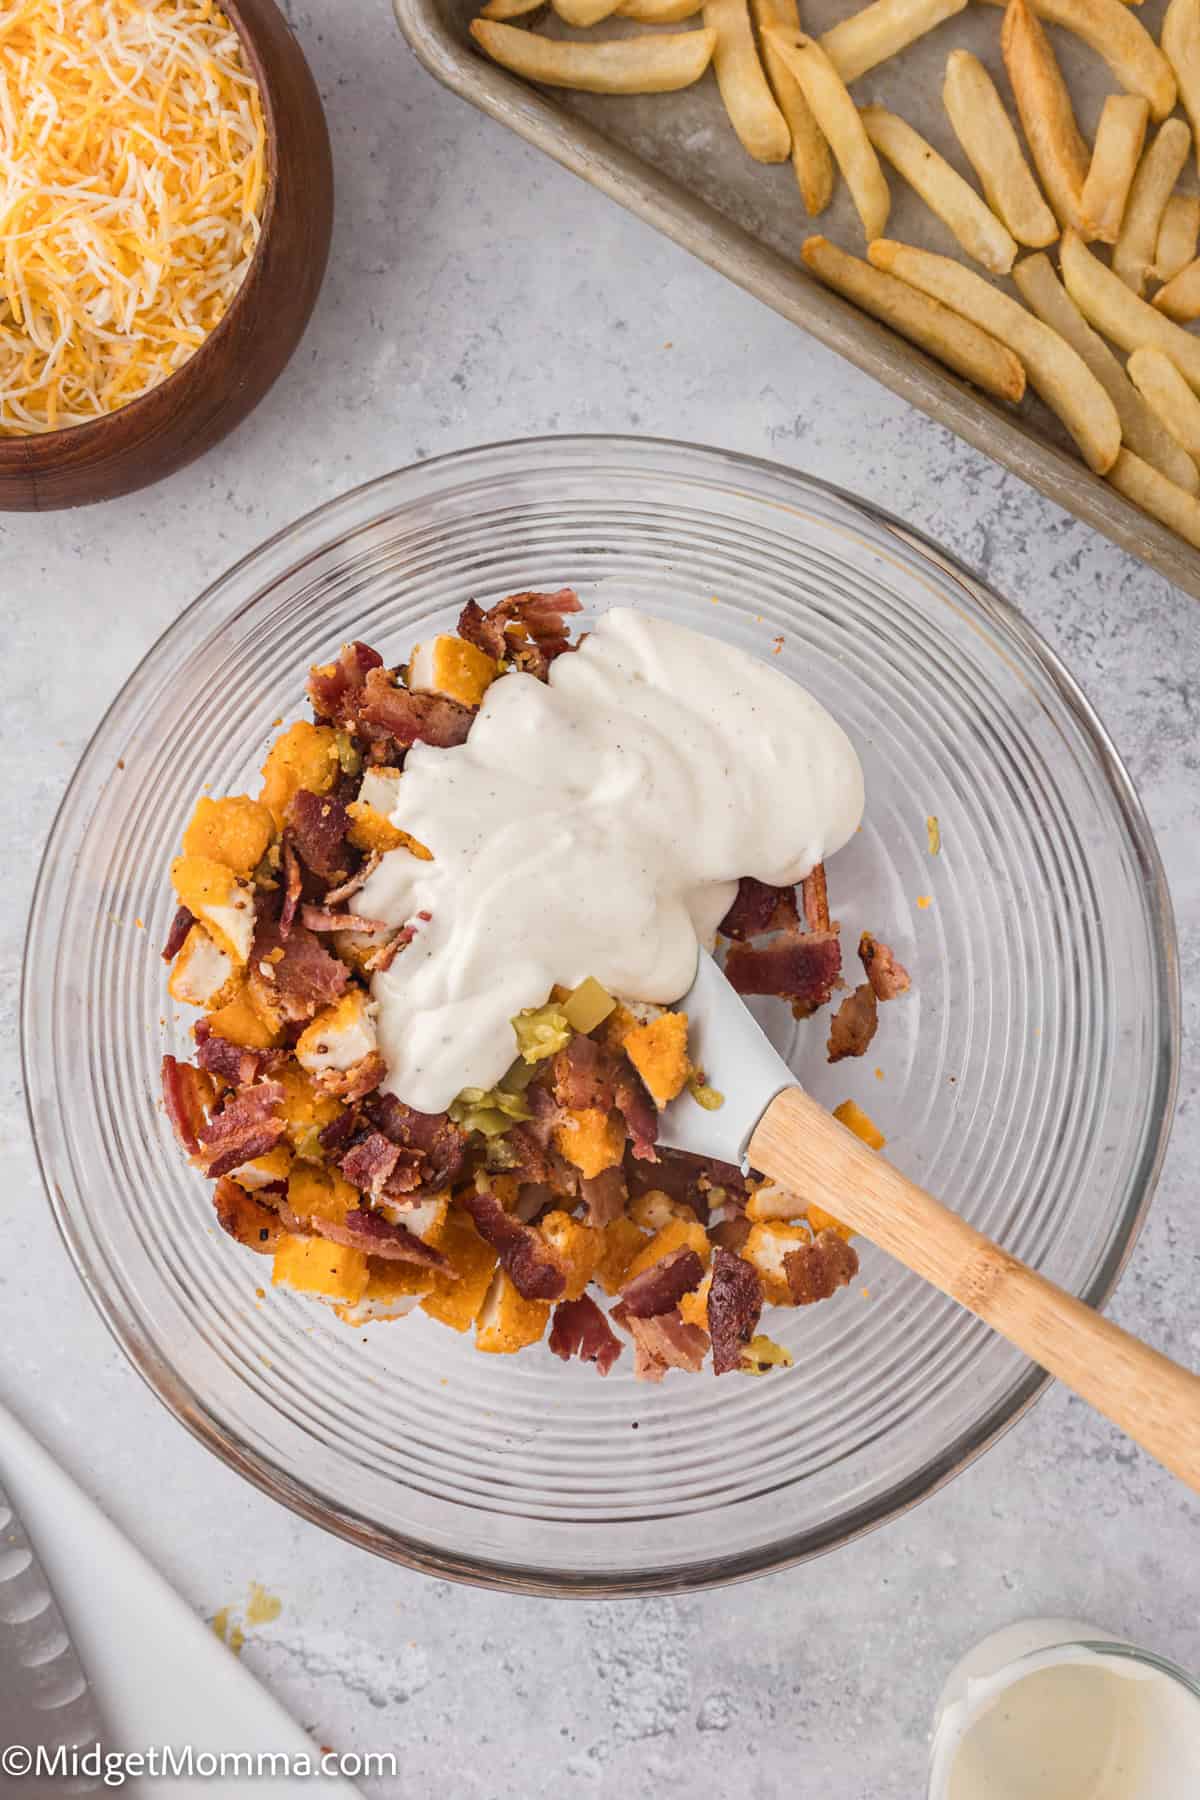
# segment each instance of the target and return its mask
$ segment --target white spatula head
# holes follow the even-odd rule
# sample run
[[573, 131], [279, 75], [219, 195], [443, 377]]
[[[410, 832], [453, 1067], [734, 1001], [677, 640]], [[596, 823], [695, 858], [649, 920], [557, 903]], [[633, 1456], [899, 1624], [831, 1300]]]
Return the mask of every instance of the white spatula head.
[[708, 1084], [724, 1096], [723, 1106], [712, 1111], [701, 1106], [686, 1089], [660, 1116], [659, 1142], [666, 1146], [741, 1165], [748, 1141], [766, 1108], [783, 1089], [796, 1085], [795, 1077], [709, 953], [701, 949], [694, 984], [677, 1006], [689, 1016], [689, 1049], [694, 1062], [704, 1070]]

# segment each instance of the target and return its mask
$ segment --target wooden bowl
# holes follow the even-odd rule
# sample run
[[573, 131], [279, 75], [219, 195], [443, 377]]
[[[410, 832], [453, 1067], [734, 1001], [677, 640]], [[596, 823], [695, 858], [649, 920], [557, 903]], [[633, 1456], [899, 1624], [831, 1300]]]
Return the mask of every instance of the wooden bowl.
[[239, 34], [260, 89], [266, 126], [268, 180], [260, 240], [252, 263], [223, 320], [182, 367], [147, 395], [94, 421], [49, 433], [0, 438], [0, 511], [37, 511], [85, 504], [128, 493], [170, 474], [213, 446], [254, 409], [282, 371], [301, 338], [319, 292], [327, 260], [333, 217], [332, 160], [327, 128], [317, 88], [297, 40], [273, 0], [222, 0], [222, 7]]

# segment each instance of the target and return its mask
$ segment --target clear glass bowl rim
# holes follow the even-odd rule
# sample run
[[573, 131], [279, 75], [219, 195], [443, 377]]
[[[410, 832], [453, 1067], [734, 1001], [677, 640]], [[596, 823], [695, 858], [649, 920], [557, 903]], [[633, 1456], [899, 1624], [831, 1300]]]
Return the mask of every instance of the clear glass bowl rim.
[[1015, 607], [932, 539], [882, 508], [822, 478], [747, 454], [672, 439], [614, 434], [572, 434], [503, 440], [415, 462], [337, 495], [274, 534], [227, 569], [173, 619], [135, 666], [97, 724], [56, 811], [39, 867], [27, 923], [21, 985], [21, 1059], [27, 1114], [41, 1178], [59, 1232], [86, 1292], [113, 1337], [154, 1394], [200, 1442], [264, 1493], [312, 1522], [363, 1548], [422, 1572], [496, 1590], [565, 1598], [599, 1598], [701, 1590], [753, 1578], [837, 1548], [909, 1510], [965, 1469], [1025, 1414], [1050, 1384], [1051, 1377], [1035, 1364], [990, 1411], [914, 1475], [816, 1541], [810, 1533], [672, 1572], [659, 1581], [643, 1570], [632, 1576], [617, 1571], [566, 1580], [560, 1574], [467, 1556], [452, 1562], [419, 1541], [400, 1537], [299, 1481], [225, 1426], [104, 1290], [54, 1177], [36, 1122], [31, 1087], [35, 949], [60, 843], [112, 719], [131, 691], [186, 655], [299, 567], [385, 520], [394, 509], [456, 491], [473, 482], [611, 462], [700, 486], [790, 490], [799, 502], [811, 494], [844, 509], [854, 530], [900, 541], [964, 590], [969, 600], [1036, 662], [1091, 745], [1112, 792], [1146, 887], [1165, 1035], [1155, 1079], [1157, 1123], [1136, 1178], [1131, 1180], [1113, 1250], [1079, 1298], [1099, 1309], [1110, 1298], [1144, 1225], [1169, 1141], [1178, 1088], [1181, 1040], [1181, 993], [1176, 928], [1165, 872], [1137, 790], [1096, 711], [1058, 656]]

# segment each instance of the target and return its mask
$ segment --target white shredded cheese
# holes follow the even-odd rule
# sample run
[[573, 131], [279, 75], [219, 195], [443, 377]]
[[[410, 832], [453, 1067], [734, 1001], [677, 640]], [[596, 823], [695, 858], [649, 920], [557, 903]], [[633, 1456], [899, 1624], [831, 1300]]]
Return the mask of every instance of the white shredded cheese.
[[222, 319], [254, 256], [266, 183], [266, 137], [260, 94], [232, 25], [210, 0], [18, 0], [0, 11], [0, 435], [25, 435], [85, 422], [139, 398], [181, 366]]

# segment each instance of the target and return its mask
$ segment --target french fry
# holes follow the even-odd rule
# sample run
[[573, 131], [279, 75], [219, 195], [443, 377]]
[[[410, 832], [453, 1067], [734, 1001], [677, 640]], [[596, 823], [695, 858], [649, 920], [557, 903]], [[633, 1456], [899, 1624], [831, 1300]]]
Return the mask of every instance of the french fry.
[[881, 240], [869, 244], [868, 254], [872, 264], [907, 281], [990, 332], [1020, 357], [1030, 382], [1070, 432], [1090, 466], [1101, 475], [1111, 467], [1120, 449], [1121, 431], [1114, 403], [1074, 349], [1059, 335], [1012, 298], [955, 261], [896, 242]]
[[1013, 352], [982, 329], [912, 286], [839, 249], [822, 236], [810, 236], [801, 247], [804, 263], [821, 281], [938, 359], [961, 376], [1003, 401], [1017, 405], [1024, 395], [1026, 380], [1024, 366]]
[[1161, 48], [1168, 60], [1176, 77], [1180, 102], [1191, 124], [1195, 139], [1200, 144], [1200, 0], [1170, 0], [1163, 21], [1160, 37]]
[[1107, 96], [1102, 110], [1089, 169], [1082, 191], [1081, 205], [1089, 236], [1108, 244], [1115, 244], [1119, 235], [1129, 195], [1143, 149], [1149, 113], [1148, 102], [1141, 96], [1123, 94]]
[[[1128, 6], [1120, 0], [1034, 0], [1031, 7], [1042, 20], [1063, 27], [1082, 39], [1106, 62], [1122, 89], [1146, 97], [1155, 123], [1164, 120], [1174, 108], [1177, 96], [1176, 78], [1169, 60]], [[990, 0], [991, 4], [1004, 5], [1006, 0]]]
[[700, 12], [704, 0], [621, 0], [615, 15], [642, 23], [655, 24], [680, 23]]
[[1109, 269], [1094, 256], [1076, 233], [1067, 232], [1060, 243], [1060, 263], [1065, 286], [1086, 319], [1106, 337], [1129, 354], [1145, 345], [1160, 348], [1174, 362], [1193, 389], [1200, 393], [1200, 342], [1154, 307], [1137, 296]]
[[790, 129], [792, 165], [806, 210], [812, 217], [823, 211], [832, 197], [834, 176], [831, 152], [799, 85], [775, 48], [764, 35], [770, 25], [798, 31], [799, 21], [796, 0], [751, 0], [753, 15], [758, 28], [765, 69], [777, 102]]
[[881, 106], [866, 106], [859, 111], [872, 144], [920, 196], [927, 206], [945, 223], [965, 252], [992, 273], [1005, 274], [1010, 270], [1018, 249], [1015, 241], [970, 185], [905, 121]]
[[1122, 449], [1108, 475], [1110, 483], [1128, 499], [1196, 547], [1200, 549], [1200, 499], [1178, 487], [1131, 452]]
[[1120, 233], [1112, 257], [1112, 270], [1139, 296], [1143, 293], [1148, 272], [1154, 257], [1160, 222], [1167, 202], [1186, 161], [1191, 147], [1191, 130], [1182, 119], [1168, 119], [1159, 129], [1153, 142], [1143, 155], [1130, 190]]
[[480, 16], [488, 20], [505, 21], [535, 10], [546, 2], [544, 0], [490, 0], [481, 9]]
[[1136, 351], [1129, 357], [1127, 367], [1130, 380], [1161, 422], [1192, 459], [1200, 459], [1200, 398], [1194, 393], [1169, 357], [1157, 348], [1145, 347]]
[[1082, 189], [1087, 174], [1089, 158], [1057, 60], [1039, 20], [1024, 0], [1008, 0], [1001, 35], [1002, 51], [1023, 129], [1045, 192], [1060, 225], [1086, 231], [1081, 204]]
[[872, 4], [842, 20], [821, 37], [820, 43], [847, 86], [872, 68], [892, 57], [945, 20], [963, 10], [967, 0], [875, 0]]
[[[1169, 320], [1185, 323], [1200, 318], [1200, 259], [1190, 263], [1152, 296], [1152, 307]], [[1188, 341], [1200, 347], [1200, 340], [1189, 337]]]
[[602, 21], [616, 10], [616, 0], [551, 0], [553, 11], [566, 23], [576, 28], [588, 28]]
[[1038, 253], [1016, 264], [1011, 276], [1023, 300], [1042, 322], [1059, 333], [1078, 354], [1104, 388], [1115, 406], [1125, 445], [1168, 478], [1190, 492], [1200, 491], [1200, 472], [1150, 408], [1104, 340], [1094, 331], [1060, 283], [1048, 257]]
[[1040, 192], [1022, 152], [1019, 140], [998, 92], [984, 65], [966, 50], [955, 49], [948, 58], [942, 97], [953, 130], [984, 191], [988, 204], [1018, 242], [1038, 249], [1052, 243], [1058, 236], [1058, 225]]
[[469, 27], [471, 36], [485, 53], [507, 69], [535, 83], [609, 94], [634, 94], [677, 91], [698, 81], [712, 57], [717, 35], [711, 29], [592, 42], [570, 42], [537, 36], [530, 31], [476, 18]]
[[853, 100], [820, 44], [800, 31], [771, 26], [764, 35], [796, 79], [848, 185], [868, 242], [884, 230], [890, 209], [890, 190]]
[[777, 163], [789, 158], [791, 137], [787, 122], [775, 101], [761, 63], [750, 19], [748, 0], [706, 0], [703, 11], [704, 25], [717, 33], [712, 63], [721, 97], [732, 126], [745, 151], [758, 162]]
[[1200, 196], [1189, 194], [1172, 194], [1167, 201], [1159, 228], [1152, 273], [1157, 280], [1167, 283], [1195, 258], [1200, 237]]

